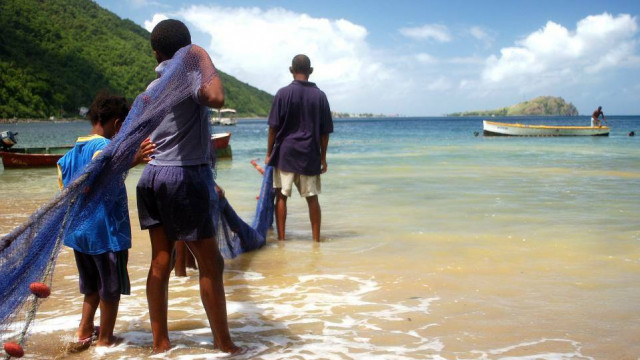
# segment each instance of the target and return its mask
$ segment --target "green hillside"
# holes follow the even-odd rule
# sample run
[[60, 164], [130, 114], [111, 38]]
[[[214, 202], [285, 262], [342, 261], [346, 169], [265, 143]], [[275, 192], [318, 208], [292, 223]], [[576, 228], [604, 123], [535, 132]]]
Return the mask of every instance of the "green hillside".
[[541, 96], [515, 105], [493, 110], [473, 111], [449, 114], [448, 116], [490, 116], [492, 115], [501, 116], [575, 116], [579, 114], [573, 103], [567, 103], [562, 97]]
[[[101, 89], [107, 89], [133, 100], [155, 76], [154, 69], [156, 65], [149, 42], [149, 32], [129, 20], [124, 20], [90, 0], [0, 0], [0, 118], [23, 118], [78, 117], [78, 107], [88, 107], [94, 95]], [[227, 97], [225, 106], [235, 108], [241, 116], [267, 116], [273, 96], [221, 72]]]

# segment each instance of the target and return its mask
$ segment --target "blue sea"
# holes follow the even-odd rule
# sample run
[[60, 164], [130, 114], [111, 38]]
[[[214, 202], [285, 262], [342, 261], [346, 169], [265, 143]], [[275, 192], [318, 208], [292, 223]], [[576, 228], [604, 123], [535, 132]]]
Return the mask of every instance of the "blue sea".
[[[328, 150], [328, 172], [322, 177], [322, 242], [313, 243], [305, 200], [295, 195], [288, 201], [287, 240], [278, 242], [272, 232], [266, 247], [226, 262], [225, 285], [230, 326], [234, 342], [249, 349], [240, 359], [640, 359], [640, 116], [608, 116], [612, 131], [609, 137], [483, 137], [482, 118], [427, 117], [423, 118], [336, 119]], [[133, 295], [122, 297], [116, 332], [125, 342], [111, 349], [92, 348], [78, 355], [66, 355], [61, 348], [73, 339], [82, 303], [73, 254], [65, 249], [58, 259], [51, 297], [42, 304], [26, 348], [27, 356], [90, 359], [147, 359], [151, 350], [151, 335], [144, 290], [151, 252], [147, 233], [138, 230], [134, 188], [142, 168], [132, 169], [127, 180], [134, 237], [129, 263]], [[252, 217], [261, 177], [249, 161], [266, 157], [267, 127], [265, 119], [241, 119], [237, 126], [217, 127], [214, 132], [232, 131], [233, 158], [217, 163], [217, 180], [240, 215], [248, 221]], [[174, 349], [153, 358], [182, 359], [205, 359], [225, 357], [213, 349], [211, 333], [199, 299], [197, 270], [189, 270], [189, 277], [170, 279], [169, 328]], [[56, 169], [6, 170], [0, 167], [0, 233], [7, 233], [57, 192]], [[0, 130], [18, 131], [19, 146], [31, 146], [72, 144], [77, 136], [86, 135], [91, 127], [86, 122], [0, 124]], [[491, 120], [532, 124], [588, 125], [589, 117], [547, 118], [543, 117], [495, 118]]]

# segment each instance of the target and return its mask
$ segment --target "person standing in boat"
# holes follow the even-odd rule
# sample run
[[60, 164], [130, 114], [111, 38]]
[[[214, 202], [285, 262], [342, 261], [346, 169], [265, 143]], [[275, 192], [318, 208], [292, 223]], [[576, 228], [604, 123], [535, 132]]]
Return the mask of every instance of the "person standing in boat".
[[602, 116], [602, 120], [605, 122], [605, 126], [607, 124], [606, 120], [605, 115], [602, 110], [602, 106], [599, 106], [593, 113], [591, 119], [591, 127], [599, 127], [601, 126], [601, 122], [599, 118], [601, 116]]
[[294, 79], [292, 83], [280, 89], [275, 96], [268, 120], [269, 127], [266, 163], [274, 167], [273, 186], [276, 190], [276, 222], [279, 241], [285, 239], [285, 225], [287, 213], [287, 199], [291, 194], [293, 183], [297, 187], [299, 194], [307, 200], [314, 242], [320, 240], [321, 210], [318, 199], [321, 188], [320, 175], [327, 171], [326, 155], [330, 133], [334, 131], [329, 103], [325, 94], [315, 84], [308, 81], [313, 69], [307, 55], [295, 55], [289, 69]]

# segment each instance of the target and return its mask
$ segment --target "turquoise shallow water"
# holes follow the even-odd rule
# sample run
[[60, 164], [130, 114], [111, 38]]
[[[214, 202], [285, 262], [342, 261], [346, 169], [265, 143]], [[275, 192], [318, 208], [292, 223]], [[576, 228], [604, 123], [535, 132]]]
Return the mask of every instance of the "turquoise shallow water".
[[[610, 137], [542, 138], [511, 138], [474, 136], [483, 126], [480, 118], [435, 118], [336, 120], [328, 155], [329, 171], [323, 178], [323, 243], [312, 244], [305, 202], [295, 196], [289, 201], [288, 242], [277, 242], [272, 235], [266, 248], [227, 263], [226, 286], [232, 332], [237, 342], [251, 348], [249, 359], [500, 359], [583, 359], [638, 358], [640, 354], [640, 207], [640, 136], [628, 137], [628, 131], [640, 131], [640, 117], [608, 117], [613, 130]], [[233, 159], [218, 162], [218, 179], [239, 214], [250, 220], [261, 177], [248, 162], [265, 156], [267, 127], [264, 120], [241, 120], [237, 126], [215, 129], [232, 132]], [[136, 230], [129, 269], [134, 283], [133, 295], [123, 299], [117, 331], [126, 339], [126, 344], [106, 352], [91, 349], [80, 358], [145, 358], [151, 342], [144, 293], [148, 256], [148, 235]], [[41, 354], [56, 350], [77, 324], [79, 305], [72, 256], [63, 252], [56, 273], [54, 300], [48, 300], [32, 337], [31, 352]], [[210, 339], [197, 294], [197, 273], [186, 279], [172, 279], [171, 336], [177, 348], [163, 357], [193, 359], [211, 357]], [[0, 170], [0, 198], [12, 200], [0, 209], [0, 234], [8, 231], [56, 192], [55, 173], [49, 169], [30, 170]], [[4, 124], [0, 130], [18, 131], [21, 146], [70, 144], [90, 128], [85, 122], [53, 124]], [[518, 117], [519, 122], [588, 124], [588, 117], [559, 119]], [[132, 218], [136, 217], [134, 187], [141, 168], [135, 168], [127, 180]]]

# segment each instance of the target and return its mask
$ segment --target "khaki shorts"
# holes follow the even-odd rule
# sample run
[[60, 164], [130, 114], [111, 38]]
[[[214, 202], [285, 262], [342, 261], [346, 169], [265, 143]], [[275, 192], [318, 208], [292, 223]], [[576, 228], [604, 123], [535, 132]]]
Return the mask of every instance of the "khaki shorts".
[[279, 170], [278, 167], [274, 168], [273, 183], [273, 188], [280, 188], [283, 195], [290, 197], [293, 185], [294, 183], [299, 193], [302, 197], [309, 197], [317, 195], [321, 193], [321, 182], [320, 175], [310, 176], [293, 173]]

